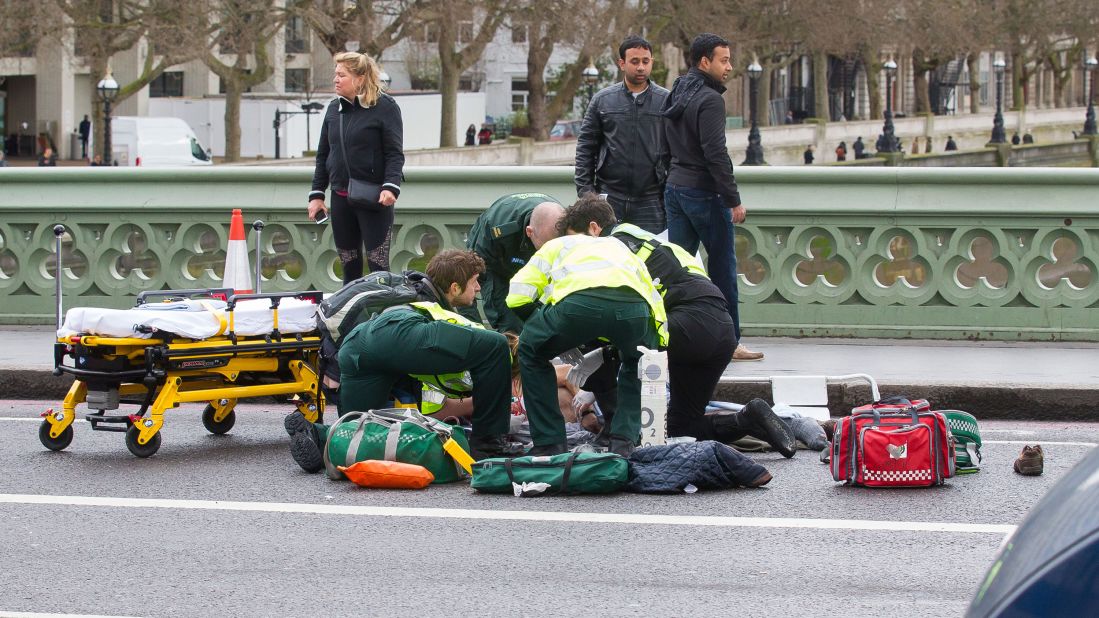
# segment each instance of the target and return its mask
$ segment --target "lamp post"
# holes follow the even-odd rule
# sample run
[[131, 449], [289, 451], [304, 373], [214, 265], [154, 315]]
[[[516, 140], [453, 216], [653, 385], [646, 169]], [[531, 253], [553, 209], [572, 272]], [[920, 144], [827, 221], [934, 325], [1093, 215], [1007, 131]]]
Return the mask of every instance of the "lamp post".
[[757, 109], [758, 87], [758, 82], [763, 70], [756, 59], [747, 68], [750, 84], [750, 99], [749, 103], [750, 117], [750, 130], [748, 138], [748, 146], [746, 152], [746, 157], [742, 164], [753, 166], [766, 165], [758, 125]]
[[894, 77], [897, 71], [897, 63], [891, 58], [882, 64], [886, 74], [886, 85], [887, 89], [886, 98], [886, 107], [884, 112], [883, 137], [880, 144], [877, 145], [877, 151], [884, 153], [893, 153], [897, 152], [897, 142], [894, 131], [892, 104], [893, 99], [892, 86]]
[[582, 73], [583, 78], [587, 85], [588, 95], [588, 100], [585, 109], [589, 106], [594, 95], [594, 87], [599, 78], [599, 71], [591, 62], [589, 66], [584, 69]]
[[119, 89], [119, 85], [112, 75], [109, 66], [106, 75], [97, 83], [97, 92], [104, 106], [104, 133], [103, 156], [103, 163], [108, 166], [112, 165], [111, 120], [111, 105], [118, 93]]
[[1094, 57], [1088, 57], [1085, 62], [1085, 75], [1088, 80], [1088, 85], [1085, 89], [1085, 94], [1087, 98], [1087, 107], [1086, 118], [1083, 131], [1083, 135], [1094, 136], [1098, 134], [1097, 130], [1094, 105], [1094, 97], [1096, 70], [1099, 66], [1099, 61]]
[[1002, 58], [998, 57], [992, 63], [996, 78], [996, 111], [994, 117], [993, 127], [989, 144], [1006, 144], [1006, 139], [1002, 111], [1003, 89], [1003, 81], [1006, 64]]
[[273, 123], [273, 127], [275, 132], [275, 159], [280, 159], [281, 155], [280, 126], [286, 122], [286, 118], [293, 115], [302, 114], [306, 114], [307, 130], [307, 146], [311, 146], [310, 117], [324, 108], [324, 105], [318, 102], [307, 102], [300, 106], [303, 111], [291, 111], [275, 110], [275, 119]]

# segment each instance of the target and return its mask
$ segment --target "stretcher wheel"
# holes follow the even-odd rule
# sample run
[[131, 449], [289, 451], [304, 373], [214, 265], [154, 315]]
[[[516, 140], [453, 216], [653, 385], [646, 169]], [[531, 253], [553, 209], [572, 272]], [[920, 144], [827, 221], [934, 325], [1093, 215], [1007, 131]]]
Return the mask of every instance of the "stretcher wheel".
[[38, 434], [41, 442], [47, 449], [54, 451], [59, 451], [63, 450], [69, 446], [73, 439], [74, 433], [71, 425], [65, 428], [57, 438], [50, 437], [51, 429], [51, 424], [47, 421], [43, 421], [40, 425]]
[[219, 422], [214, 421], [215, 411], [213, 406], [208, 404], [205, 408], [202, 415], [202, 422], [204, 426], [210, 433], [218, 435], [227, 433], [235, 425], [235, 411], [231, 411]]
[[151, 456], [157, 452], [161, 444], [161, 435], [158, 431], [146, 444], [142, 445], [137, 442], [138, 436], [140, 432], [137, 426], [131, 426], [126, 433], [125, 440], [128, 450], [134, 455], [140, 458], [146, 458]]

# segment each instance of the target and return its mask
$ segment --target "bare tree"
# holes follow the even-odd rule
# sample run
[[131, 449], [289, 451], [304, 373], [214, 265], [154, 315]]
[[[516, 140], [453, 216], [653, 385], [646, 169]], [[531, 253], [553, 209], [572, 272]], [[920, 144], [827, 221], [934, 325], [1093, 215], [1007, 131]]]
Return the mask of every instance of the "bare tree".
[[[173, 0], [52, 0], [58, 11], [53, 20], [44, 22], [46, 36], [71, 37], [74, 42], [75, 54], [84, 58], [94, 85], [106, 74], [112, 57], [144, 43], [149, 45], [138, 74], [132, 80], [120, 82], [116, 102], [125, 100], [145, 87], [170, 67], [197, 57], [202, 46], [202, 19], [201, 2], [177, 2]], [[89, 100], [96, 118], [102, 116], [102, 103], [93, 87]], [[94, 126], [96, 143], [103, 143], [103, 125], [97, 122]]]
[[217, 34], [205, 48], [204, 64], [222, 80], [225, 91], [225, 161], [238, 161], [240, 155], [240, 110], [242, 95], [246, 90], [269, 79], [273, 71], [268, 47], [275, 35], [284, 27], [288, 13], [278, 8], [273, 0], [213, 0], [209, 21], [217, 26]]
[[[600, 51], [622, 38], [635, 21], [629, 18], [630, 9], [622, 2], [593, 3], [588, 0], [567, 0], [555, 3], [527, 0], [512, 14], [513, 27], [525, 27], [528, 45], [527, 65], [528, 107], [527, 112], [533, 137], [538, 140], [546, 140], [553, 125], [572, 105], [582, 80], [582, 71]], [[569, 45], [576, 50], [575, 60], [563, 67], [563, 74], [558, 76], [556, 91], [549, 97], [546, 79], [546, 66], [557, 45]]]
[[407, 37], [412, 29], [423, 26], [417, 21], [424, 4], [424, 0], [361, 0], [354, 2], [343, 0], [292, 0], [287, 9], [303, 17], [330, 53], [334, 55], [347, 49], [347, 42], [357, 41], [359, 51], [378, 59], [384, 51]]
[[421, 16], [425, 26], [430, 27], [437, 38], [437, 46], [440, 64], [440, 91], [442, 102], [440, 136], [440, 147], [454, 147], [457, 143], [456, 113], [457, 95], [461, 74], [480, 60], [485, 49], [512, 9], [514, 0], [425, 0]]

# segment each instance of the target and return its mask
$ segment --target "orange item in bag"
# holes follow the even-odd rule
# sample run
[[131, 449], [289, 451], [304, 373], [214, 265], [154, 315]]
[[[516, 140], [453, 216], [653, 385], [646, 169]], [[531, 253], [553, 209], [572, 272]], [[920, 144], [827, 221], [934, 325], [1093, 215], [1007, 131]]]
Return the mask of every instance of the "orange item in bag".
[[425, 488], [434, 481], [434, 474], [423, 466], [393, 461], [371, 460], [363, 460], [348, 467], [338, 466], [339, 470], [345, 474], [348, 479], [359, 486], [371, 488], [417, 489]]

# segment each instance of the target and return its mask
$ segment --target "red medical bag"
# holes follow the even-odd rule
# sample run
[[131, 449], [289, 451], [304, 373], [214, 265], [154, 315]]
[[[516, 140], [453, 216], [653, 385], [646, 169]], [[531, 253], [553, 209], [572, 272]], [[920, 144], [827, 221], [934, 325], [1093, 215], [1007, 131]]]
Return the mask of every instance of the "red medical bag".
[[955, 474], [955, 448], [944, 415], [940, 412], [920, 411], [927, 403], [921, 399], [910, 403], [901, 399], [895, 403], [879, 403], [854, 409], [852, 415], [837, 421], [831, 448], [831, 471], [834, 480], [869, 487], [923, 487], [941, 484]]

